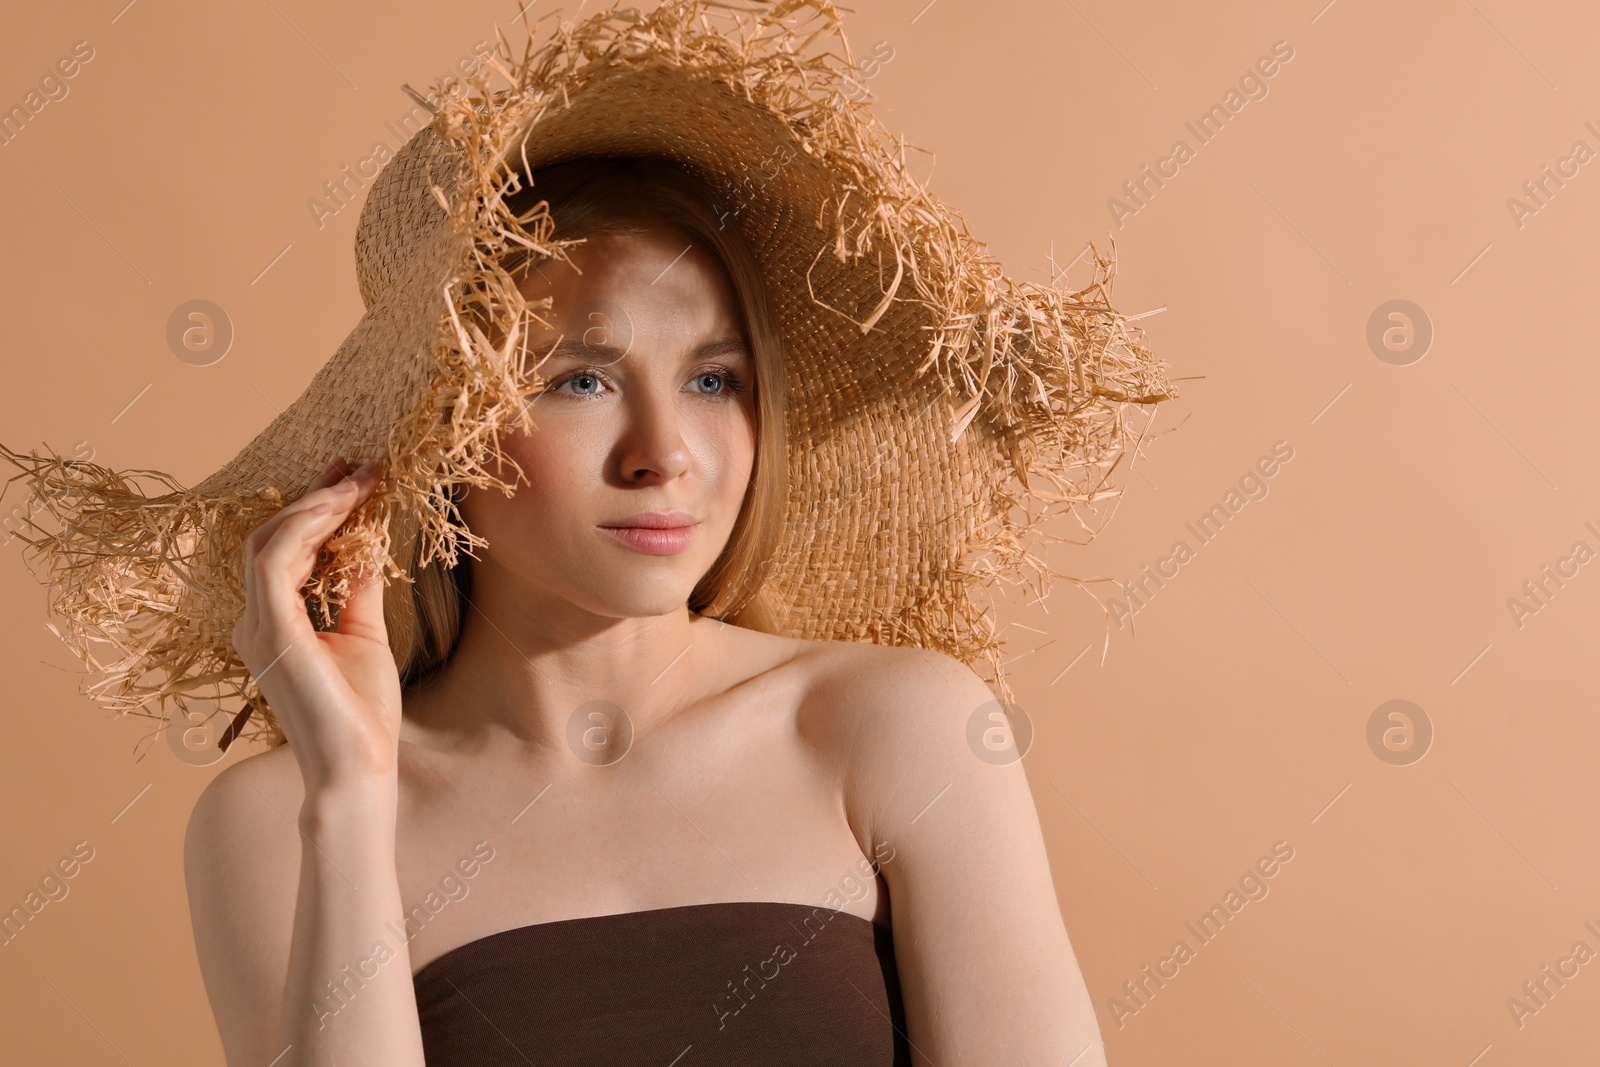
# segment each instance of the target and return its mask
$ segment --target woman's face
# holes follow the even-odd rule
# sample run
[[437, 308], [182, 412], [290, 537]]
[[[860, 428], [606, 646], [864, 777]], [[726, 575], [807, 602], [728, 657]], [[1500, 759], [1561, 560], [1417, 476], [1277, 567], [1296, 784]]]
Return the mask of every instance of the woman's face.
[[[552, 309], [539, 312], [554, 328], [534, 325], [528, 349], [545, 383], [529, 404], [536, 431], [501, 438], [501, 448], [527, 476], [510, 498], [497, 490], [471, 489], [460, 507], [468, 526], [490, 542], [473, 565], [475, 589], [491, 581], [525, 593], [539, 589], [594, 615], [613, 617], [660, 615], [679, 609], [725, 547], [749, 486], [755, 453], [754, 361], [744, 336], [736, 295], [719, 259], [677, 230], [654, 224], [643, 234], [597, 234], [568, 252], [579, 270], [558, 261], [543, 263], [519, 285], [529, 300], [553, 297]], [[641, 513], [666, 512], [673, 529], [638, 529]], [[514, 483], [516, 470], [501, 465], [498, 476]]]

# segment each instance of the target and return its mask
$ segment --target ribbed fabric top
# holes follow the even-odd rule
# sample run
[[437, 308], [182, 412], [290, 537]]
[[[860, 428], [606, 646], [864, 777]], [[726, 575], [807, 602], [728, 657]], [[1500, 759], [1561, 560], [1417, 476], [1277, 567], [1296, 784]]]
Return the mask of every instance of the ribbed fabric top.
[[673, 1067], [785, 1064], [911, 1067], [891, 932], [859, 916], [818, 906], [778, 902], [725, 902], [675, 907], [534, 924], [489, 935], [446, 953], [414, 975], [426, 1060], [430, 1067], [467, 1067], [592, 1064]]

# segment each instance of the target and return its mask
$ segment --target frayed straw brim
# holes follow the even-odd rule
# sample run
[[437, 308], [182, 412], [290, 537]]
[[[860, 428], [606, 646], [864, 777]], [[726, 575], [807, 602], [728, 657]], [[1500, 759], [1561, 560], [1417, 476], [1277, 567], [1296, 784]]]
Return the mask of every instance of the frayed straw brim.
[[524, 346], [533, 312], [497, 260], [517, 247], [565, 259], [548, 212], [517, 220], [504, 203], [533, 167], [585, 155], [667, 155], [688, 164], [719, 189], [761, 264], [784, 337], [789, 447], [784, 537], [761, 591], [788, 636], [915, 645], [944, 652], [986, 672], [1004, 702], [1012, 699], [986, 594], [996, 581], [1042, 587], [1058, 574], [1032, 553], [1039, 525], [1054, 513], [1116, 494], [1106, 480], [1133, 435], [1124, 410], [1177, 396], [1160, 363], [1108, 300], [1115, 260], [1093, 248], [1094, 282], [1077, 292], [1009, 280], [962, 219], [910, 175], [905, 150], [866, 109], [838, 13], [826, 0], [796, 0], [734, 8], [699, 0], [671, 0], [653, 12], [610, 11], [567, 25], [536, 50], [531, 31], [519, 59], [501, 34], [496, 55], [474, 78], [435, 86], [435, 120], [394, 156], [368, 194], [356, 236], [357, 275], [367, 312], [299, 399], [223, 468], [190, 490], [156, 471], [117, 471], [63, 457], [0, 451], [17, 466], [55, 528], [33, 522], [29, 559], [44, 561], [58, 632], [92, 672], [83, 692], [114, 711], [156, 716], [197, 699], [260, 711], [244, 736], [281, 741], [281, 732], [230, 641], [243, 607], [242, 544], [255, 527], [299, 494], [332, 457], [385, 462], [383, 487], [341, 530], [307, 588], [308, 605], [325, 623], [362, 573], [401, 579], [415, 537], [425, 562], [486, 544], [463, 527], [446, 491], [455, 484], [512, 489], [487, 471], [499, 434], [535, 429], [522, 399], [540, 384]]

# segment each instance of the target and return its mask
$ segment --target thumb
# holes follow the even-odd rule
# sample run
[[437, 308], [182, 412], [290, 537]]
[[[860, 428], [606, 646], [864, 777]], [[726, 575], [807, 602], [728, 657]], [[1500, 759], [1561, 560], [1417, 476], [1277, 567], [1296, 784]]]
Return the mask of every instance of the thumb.
[[339, 612], [336, 631], [342, 635], [369, 639], [387, 646], [387, 633], [383, 610], [383, 597], [385, 584], [380, 575], [352, 581], [350, 594]]

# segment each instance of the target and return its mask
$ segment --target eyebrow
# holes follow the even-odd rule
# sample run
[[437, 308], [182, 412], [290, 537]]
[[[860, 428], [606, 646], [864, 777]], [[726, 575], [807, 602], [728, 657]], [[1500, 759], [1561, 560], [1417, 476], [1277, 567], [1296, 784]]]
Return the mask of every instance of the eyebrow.
[[[586, 342], [581, 337], [563, 338], [539, 356], [540, 363], [553, 359], [602, 359], [615, 362], [624, 356], [626, 350], [613, 345]], [[724, 337], [702, 343], [690, 352], [688, 358], [693, 359], [707, 358], [732, 354], [749, 354], [749, 345], [741, 337]]]

